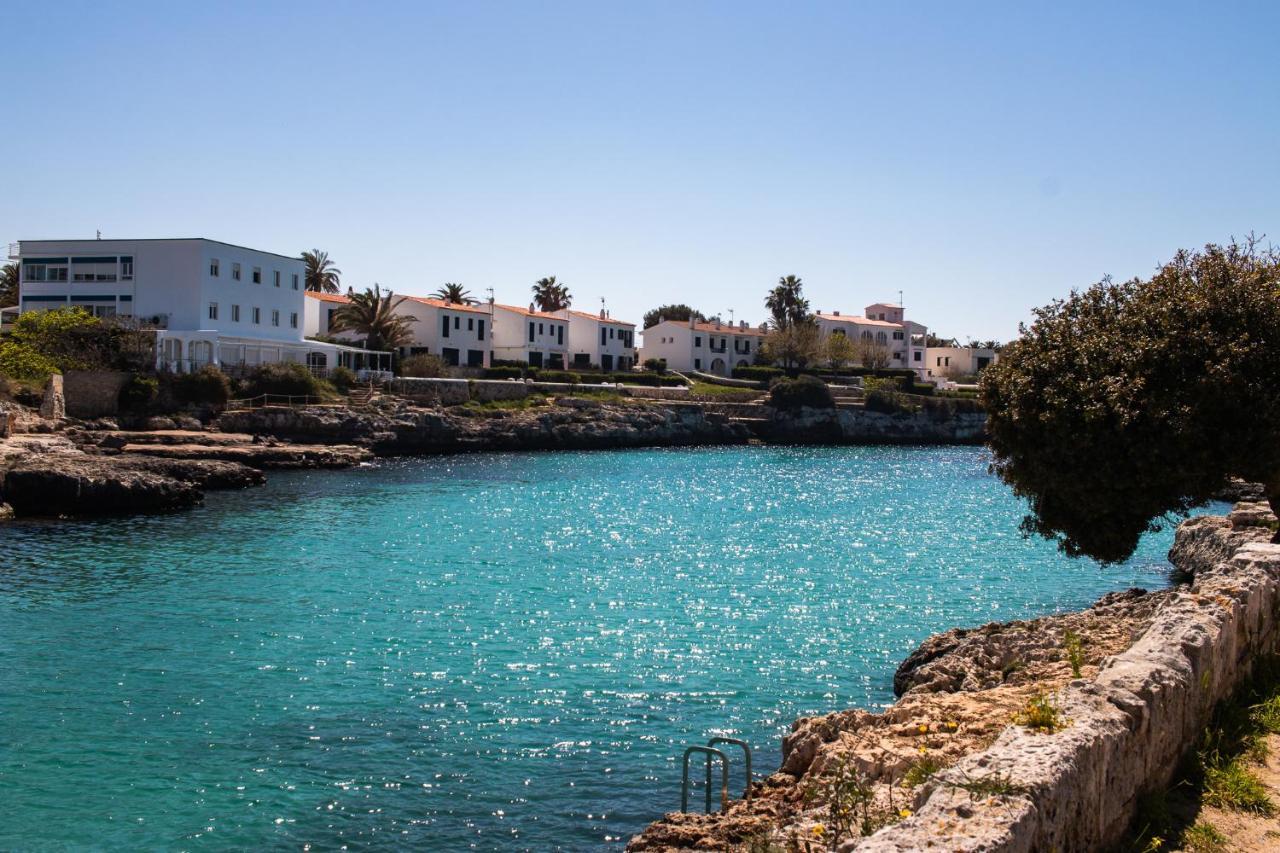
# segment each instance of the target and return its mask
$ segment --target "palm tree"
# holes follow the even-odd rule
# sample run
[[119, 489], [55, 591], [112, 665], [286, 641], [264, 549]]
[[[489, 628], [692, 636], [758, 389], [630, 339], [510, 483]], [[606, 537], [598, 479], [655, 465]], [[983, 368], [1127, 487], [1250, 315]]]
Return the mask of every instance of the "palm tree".
[[396, 314], [397, 309], [406, 301], [407, 297], [395, 297], [391, 290], [382, 291], [376, 282], [373, 288], [361, 293], [350, 293], [350, 301], [334, 313], [330, 331], [352, 331], [364, 336], [366, 345], [369, 349], [383, 351], [410, 345], [413, 337], [409, 324], [417, 320], [414, 316]]
[[19, 267], [17, 263], [9, 263], [0, 268], [0, 307], [9, 307], [18, 304], [19, 296]]
[[779, 284], [770, 291], [765, 301], [766, 308], [770, 311], [776, 328], [783, 331], [793, 324], [801, 323], [809, 318], [809, 302], [802, 294], [802, 280], [793, 274], [779, 278]]
[[433, 294], [433, 298], [439, 299], [452, 304], [473, 305], [479, 301], [472, 297], [462, 284], [456, 283], [446, 283]]
[[569, 308], [572, 302], [572, 298], [566, 286], [557, 283], [555, 275], [538, 280], [532, 288], [534, 301], [540, 310], [547, 313], [552, 313]]
[[327, 252], [316, 249], [302, 252], [301, 257], [305, 264], [305, 290], [314, 292], [339, 293], [341, 271], [337, 268], [329, 258]]

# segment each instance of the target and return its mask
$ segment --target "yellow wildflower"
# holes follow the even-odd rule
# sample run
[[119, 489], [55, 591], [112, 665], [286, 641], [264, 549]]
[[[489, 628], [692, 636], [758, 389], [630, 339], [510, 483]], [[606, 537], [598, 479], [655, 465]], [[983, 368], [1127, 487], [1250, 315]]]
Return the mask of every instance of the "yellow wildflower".
[[821, 824], [817, 824], [813, 826], [811, 831], [814, 836], [821, 837], [825, 832], [825, 827]]
[[904, 819], [911, 817], [913, 813], [910, 809], [903, 808], [899, 812], [899, 816]]
[[926, 734], [928, 731], [928, 726], [925, 724], [920, 724], [917, 729], [920, 734]]

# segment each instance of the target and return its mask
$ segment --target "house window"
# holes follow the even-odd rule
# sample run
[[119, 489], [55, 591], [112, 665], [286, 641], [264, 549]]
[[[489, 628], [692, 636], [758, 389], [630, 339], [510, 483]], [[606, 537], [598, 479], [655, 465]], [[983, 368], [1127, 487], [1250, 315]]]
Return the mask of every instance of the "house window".
[[917, 361], [917, 362], [922, 360], [922, 353], [918, 350], [913, 352], [913, 361]]
[[694, 366], [695, 370], [701, 370], [701, 359], [694, 359]]
[[477, 340], [481, 341], [485, 340], [485, 321], [482, 319], [478, 321], [477, 330]]
[[133, 256], [121, 256], [120, 261], [121, 280], [132, 280], [134, 272]]
[[448, 316], [442, 316], [442, 336], [446, 338], [450, 337], [450, 324]]
[[557, 337], [557, 341], [558, 345], [563, 345], [564, 341], [564, 326], [556, 326]]
[[211, 259], [210, 261], [209, 272], [212, 277], [220, 277], [220, 263], [218, 259]]
[[700, 348], [702, 345], [702, 340], [701, 336], [695, 336], [694, 342], [694, 346]]
[[273, 283], [276, 288], [279, 288], [281, 285], [281, 273], [276, 269], [273, 273]]
[[256, 325], [260, 324], [261, 320], [261, 315], [259, 307], [252, 307], [252, 322]]
[[468, 318], [468, 331], [474, 330], [474, 318]]
[[453, 325], [454, 329], [460, 329], [460, 317], [455, 316], [453, 319]]
[[295, 312], [291, 312], [290, 317], [290, 327], [295, 329], [298, 328], [298, 314]]
[[261, 284], [262, 282], [261, 268], [257, 267], [252, 267], [252, 283], [257, 284]]
[[904, 333], [901, 331], [895, 331], [892, 336], [894, 341], [899, 341], [904, 340]]
[[601, 340], [600, 341], [601, 346], [606, 345], [606, 329], [603, 327], [601, 327], [600, 332], [600, 336]]
[[297, 290], [299, 289], [299, 277], [296, 273], [292, 275], [292, 289]]
[[208, 308], [208, 320], [218, 320], [218, 304], [215, 302], [210, 302]]
[[271, 316], [271, 325], [274, 327], [278, 327], [280, 323], [280, 313], [278, 309], [273, 309]]
[[240, 305], [231, 305], [231, 320], [238, 323], [240, 320]]
[[538, 334], [543, 336], [544, 332], [544, 324], [542, 323], [538, 323]]
[[233, 262], [232, 267], [232, 278], [237, 281], [241, 280], [241, 264]]
[[535, 325], [531, 320], [528, 325], [528, 342], [534, 342], [535, 338]]

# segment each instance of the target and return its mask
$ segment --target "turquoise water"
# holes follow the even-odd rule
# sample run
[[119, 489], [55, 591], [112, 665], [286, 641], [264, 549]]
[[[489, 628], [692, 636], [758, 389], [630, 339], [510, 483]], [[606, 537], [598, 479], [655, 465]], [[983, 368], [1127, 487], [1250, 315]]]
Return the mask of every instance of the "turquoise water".
[[1150, 536], [1131, 563], [1108, 568], [1060, 557], [1049, 544], [1017, 535], [1021, 507], [987, 471], [977, 448], [725, 448], [465, 456], [388, 462], [357, 471], [274, 474], [265, 488], [212, 495], [204, 508], [174, 516], [0, 528], [0, 848], [278, 848], [591, 849], [615, 846], [679, 800], [679, 752], [717, 732], [744, 737], [758, 748], [757, 768], [776, 769], [780, 735], [797, 715], [889, 703], [894, 667], [920, 640], [940, 629], [1080, 607], [1110, 589], [1165, 584], [1170, 532]]

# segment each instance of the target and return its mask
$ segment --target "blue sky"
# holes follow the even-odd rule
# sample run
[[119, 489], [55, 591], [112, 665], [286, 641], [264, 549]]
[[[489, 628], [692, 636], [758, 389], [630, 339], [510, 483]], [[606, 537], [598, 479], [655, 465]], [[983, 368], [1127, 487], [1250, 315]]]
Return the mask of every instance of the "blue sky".
[[1280, 4], [778, 3], [599, 3], [11, 3], [0, 65], [9, 123], [0, 143], [5, 175], [0, 238], [200, 236], [286, 253], [324, 247], [356, 287], [378, 283], [422, 295], [450, 280], [522, 305], [535, 279], [553, 273], [570, 286], [578, 306], [631, 319], [666, 301], [758, 321], [765, 291], [784, 273], [801, 275], [814, 308], [854, 312], [904, 291], [909, 315], [948, 335], [1009, 339], [1033, 307], [1103, 276], [1145, 275], [1176, 249], [1254, 232], [1280, 237], [1280, 61], [1275, 50]]

